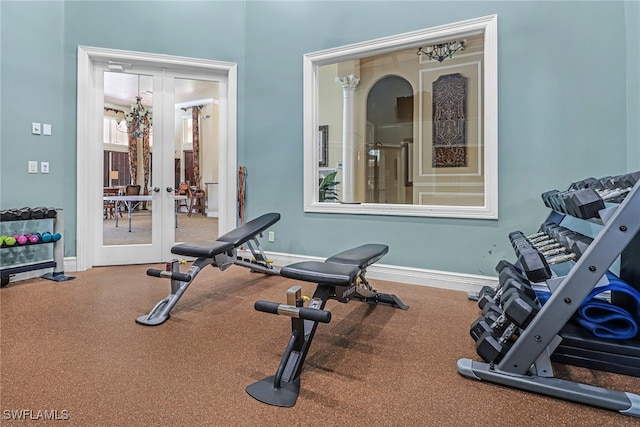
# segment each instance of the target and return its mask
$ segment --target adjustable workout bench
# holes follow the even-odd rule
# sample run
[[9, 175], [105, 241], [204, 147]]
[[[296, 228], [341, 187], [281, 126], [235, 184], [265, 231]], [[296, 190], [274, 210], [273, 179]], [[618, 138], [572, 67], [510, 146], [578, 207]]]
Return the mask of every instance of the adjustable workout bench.
[[281, 268], [280, 274], [284, 277], [310, 282], [317, 283], [317, 287], [307, 307], [303, 307], [305, 298], [301, 297], [301, 286], [292, 286], [287, 293], [287, 304], [258, 300], [255, 304], [255, 310], [292, 317], [291, 322], [292, 333], [275, 375], [263, 379], [246, 387], [246, 391], [257, 400], [276, 406], [290, 407], [295, 405], [300, 390], [300, 377], [303, 365], [319, 322], [329, 323], [331, 319], [331, 312], [323, 310], [327, 300], [332, 299], [345, 303], [354, 298], [371, 303], [384, 303], [406, 310], [408, 306], [404, 304], [394, 295], [379, 293], [369, 285], [365, 278], [366, 268], [378, 260], [388, 252], [388, 246], [380, 244], [365, 244], [330, 257], [325, 262], [311, 261], [295, 263]]
[[[233, 264], [240, 265], [266, 274], [279, 275], [279, 269], [273, 267], [269, 264], [257, 238], [268, 228], [280, 219], [280, 213], [267, 213], [219, 237], [214, 241], [205, 241], [189, 242], [175, 245], [170, 249], [173, 254], [197, 258], [185, 274], [180, 272], [181, 261], [173, 260], [166, 265], [166, 270], [148, 269], [146, 275], [171, 279], [171, 292], [167, 297], [157, 303], [149, 313], [137, 318], [136, 322], [144, 325], [153, 326], [161, 324], [169, 318], [172, 309], [202, 268], [211, 265], [217, 267], [223, 271]], [[250, 260], [238, 258], [237, 249], [243, 245], [247, 245], [254, 259]]]

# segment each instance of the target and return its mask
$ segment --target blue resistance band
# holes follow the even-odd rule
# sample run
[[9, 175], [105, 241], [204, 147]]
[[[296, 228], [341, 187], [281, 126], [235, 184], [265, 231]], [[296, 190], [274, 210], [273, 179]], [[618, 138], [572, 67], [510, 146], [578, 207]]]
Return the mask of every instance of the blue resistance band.
[[[608, 284], [594, 288], [577, 310], [575, 320], [583, 327], [591, 332], [595, 336], [602, 338], [623, 340], [633, 338], [638, 334], [640, 318], [640, 292], [610, 273], [607, 273]], [[626, 310], [610, 303], [603, 298], [598, 298], [598, 295], [608, 291], [621, 292], [627, 294], [635, 303], [635, 313], [630, 313]], [[545, 291], [536, 291], [539, 302], [542, 306], [550, 297], [552, 293]]]

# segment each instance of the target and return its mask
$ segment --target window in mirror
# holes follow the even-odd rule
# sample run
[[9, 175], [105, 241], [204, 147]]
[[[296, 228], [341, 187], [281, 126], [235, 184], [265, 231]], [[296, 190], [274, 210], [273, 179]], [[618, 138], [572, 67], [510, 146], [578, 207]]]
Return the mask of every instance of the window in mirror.
[[126, 132], [123, 132], [119, 130], [125, 126], [123, 122], [114, 117], [104, 117], [103, 122], [103, 144], [111, 144], [122, 145], [126, 146], [128, 143]]
[[[342, 213], [480, 218], [497, 218], [497, 16], [486, 17], [309, 54], [304, 56], [305, 176], [305, 211]], [[335, 171], [337, 199], [328, 201], [319, 197], [318, 182]], [[323, 128], [333, 131], [322, 133]]]
[[183, 147], [188, 144], [189, 145], [193, 144], [193, 121], [192, 116], [182, 116], [182, 141]]

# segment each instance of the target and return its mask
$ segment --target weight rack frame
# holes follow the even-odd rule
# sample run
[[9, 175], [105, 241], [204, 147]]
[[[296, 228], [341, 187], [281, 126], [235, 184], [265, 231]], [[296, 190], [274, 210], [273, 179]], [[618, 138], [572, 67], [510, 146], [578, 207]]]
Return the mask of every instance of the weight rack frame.
[[615, 261], [632, 242], [640, 230], [640, 181], [619, 205], [608, 207], [599, 212], [604, 226], [584, 253], [565, 277], [553, 277], [546, 281], [552, 295], [498, 364], [486, 363], [464, 358], [458, 360], [457, 367], [459, 373], [467, 378], [481, 380], [615, 411], [632, 416], [640, 417], [640, 395], [554, 378], [550, 358], [562, 340], [560, 333], [582, 303]]

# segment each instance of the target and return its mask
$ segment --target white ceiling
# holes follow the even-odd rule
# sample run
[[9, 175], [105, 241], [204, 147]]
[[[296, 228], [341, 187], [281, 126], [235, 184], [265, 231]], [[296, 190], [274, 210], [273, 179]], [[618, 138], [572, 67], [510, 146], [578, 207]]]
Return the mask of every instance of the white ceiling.
[[[153, 99], [153, 81], [151, 76], [125, 73], [121, 72], [105, 72], [104, 77], [104, 102], [110, 104], [122, 106], [128, 106], [135, 102], [136, 95], [141, 94], [143, 106], [151, 107]], [[218, 100], [218, 82], [183, 79], [175, 79], [175, 96], [176, 104], [187, 103], [198, 100], [209, 99]]]

